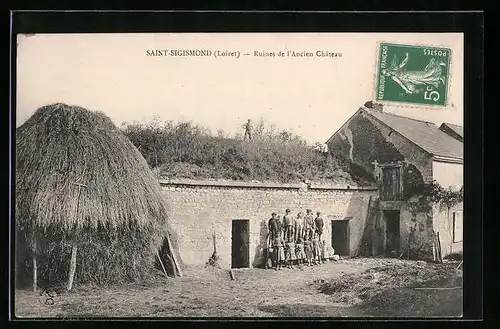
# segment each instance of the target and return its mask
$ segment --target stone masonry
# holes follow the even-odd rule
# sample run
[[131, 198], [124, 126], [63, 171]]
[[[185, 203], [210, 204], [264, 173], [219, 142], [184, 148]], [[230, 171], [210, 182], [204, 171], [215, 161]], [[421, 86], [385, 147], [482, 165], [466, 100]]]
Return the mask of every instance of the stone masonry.
[[263, 249], [265, 245], [267, 233], [267, 223], [273, 211], [282, 217], [286, 208], [290, 208], [294, 217], [301, 209], [305, 214], [305, 209], [310, 208], [315, 213], [321, 211], [325, 226], [323, 240], [331, 244], [331, 221], [349, 219], [349, 254], [356, 255], [360, 247], [366, 224], [369, 200], [377, 195], [377, 189], [372, 187], [334, 186], [318, 186], [302, 184], [281, 184], [207, 181], [174, 180], [161, 182], [163, 193], [170, 210], [170, 219], [172, 227], [179, 238], [179, 251], [184, 264], [200, 265], [205, 264], [213, 252], [213, 234], [215, 234], [220, 265], [226, 268], [231, 268], [231, 242], [232, 220], [248, 220], [250, 233], [249, 242], [250, 267], [259, 266], [263, 261]]

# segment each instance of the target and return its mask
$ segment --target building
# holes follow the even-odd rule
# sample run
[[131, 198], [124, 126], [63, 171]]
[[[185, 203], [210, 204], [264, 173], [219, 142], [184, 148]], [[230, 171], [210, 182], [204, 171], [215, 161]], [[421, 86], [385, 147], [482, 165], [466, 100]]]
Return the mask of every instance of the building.
[[354, 174], [364, 176], [373, 183], [360, 185], [337, 183], [328, 186], [311, 183], [290, 184], [253, 182], [179, 179], [161, 180], [162, 192], [170, 208], [170, 223], [177, 237], [180, 255], [185, 265], [204, 265], [216, 249], [219, 259], [219, 265], [225, 268], [244, 268], [264, 265], [268, 221], [272, 212], [276, 212], [281, 218], [288, 207], [294, 216], [308, 209], [321, 212], [325, 225], [322, 239], [332, 244], [337, 254], [344, 256], [372, 256], [377, 255], [398, 256], [408, 250], [425, 255], [432, 255], [434, 237], [439, 233], [443, 255], [462, 250], [461, 227], [461, 203], [449, 211], [443, 211], [431, 205], [421, 203], [418, 194], [405, 199], [405, 192], [416, 186], [436, 180], [443, 186], [459, 189], [463, 182], [463, 135], [461, 127], [448, 124], [439, 127], [432, 123], [386, 113], [378, 106], [374, 109], [362, 107], [327, 142], [329, 152], [348, 159]]
[[435, 237], [439, 234], [442, 255], [462, 251], [462, 204], [455, 205], [450, 209], [440, 209], [435, 205], [424, 202], [416, 187], [436, 181], [446, 189], [460, 190], [463, 185], [463, 127], [445, 123], [438, 127], [433, 123], [387, 113], [381, 104], [368, 103], [355, 112], [326, 142], [329, 151], [341, 156], [350, 162], [352, 173], [374, 180], [379, 185], [379, 193], [373, 205], [374, 219], [368, 223], [367, 232], [365, 236], [371, 254], [400, 254], [410, 250], [418, 254], [432, 255]]
[[214, 239], [220, 266], [224, 268], [245, 268], [262, 266], [264, 262], [268, 224], [272, 212], [276, 212], [281, 218], [287, 208], [291, 209], [293, 217], [309, 208], [315, 213], [320, 210], [325, 225], [322, 239], [333, 244], [337, 254], [344, 256], [356, 256], [362, 251], [362, 239], [369, 216], [370, 201], [377, 195], [377, 186], [329, 185], [268, 183], [254, 182], [175, 179], [160, 181], [165, 199], [170, 208], [170, 223], [177, 236], [180, 256], [185, 265], [204, 265], [214, 252]]

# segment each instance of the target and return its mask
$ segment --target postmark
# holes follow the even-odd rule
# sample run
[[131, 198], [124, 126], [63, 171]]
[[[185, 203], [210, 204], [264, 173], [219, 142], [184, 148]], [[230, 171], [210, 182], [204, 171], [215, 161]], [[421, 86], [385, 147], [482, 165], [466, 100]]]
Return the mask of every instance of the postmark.
[[38, 300], [40, 303], [41, 304], [45, 306], [53, 306], [55, 303], [57, 298], [57, 294], [54, 290], [48, 289], [44, 289], [39, 293]]
[[448, 101], [448, 92], [451, 58], [451, 49], [442, 47], [436, 47], [416, 45], [408, 45], [388, 43], [380, 43], [378, 53], [378, 58], [376, 80], [376, 100], [382, 101], [420, 105], [446, 106]]

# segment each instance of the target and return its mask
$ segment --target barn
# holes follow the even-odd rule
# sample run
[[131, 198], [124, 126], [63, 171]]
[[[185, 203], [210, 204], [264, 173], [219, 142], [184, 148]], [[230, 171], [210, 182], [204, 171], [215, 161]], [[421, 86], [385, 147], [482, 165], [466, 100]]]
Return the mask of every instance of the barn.
[[459, 201], [444, 209], [422, 201], [417, 192], [410, 195], [415, 186], [436, 182], [448, 191], [460, 191], [463, 185], [463, 127], [446, 123], [438, 127], [434, 123], [392, 114], [390, 108], [380, 104], [369, 102], [360, 108], [326, 141], [329, 152], [341, 155], [350, 162], [352, 171], [373, 179], [379, 188], [379, 194], [376, 199], [374, 222], [369, 223], [372, 243], [372, 254], [384, 254], [399, 253], [410, 248], [422, 254], [432, 254], [436, 238], [438, 235], [442, 256], [462, 251], [463, 203]]

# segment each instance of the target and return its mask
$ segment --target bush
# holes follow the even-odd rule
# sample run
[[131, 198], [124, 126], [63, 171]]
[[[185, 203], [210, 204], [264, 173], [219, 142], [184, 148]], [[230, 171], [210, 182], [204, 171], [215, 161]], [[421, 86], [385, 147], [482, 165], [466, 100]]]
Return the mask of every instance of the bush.
[[230, 138], [222, 131], [218, 131], [217, 136], [213, 136], [208, 129], [189, 122], [183, 122], [175, 123], [171, 121], [162, 122], [155, 120], [147, 124], [132, 123], [122, 125], [123, 132], [141, 152], [151, 167], [159, 170], [161, 176], [183, 178], [247, 180], [274, 181], [287, 183], [305, 181], [324, 181], [351, 182], [351, 176], [346, 172], [344, 164], [331, 154], [324, 151], [320, 145], [309, 145], [299, 136], [285, 130], [278, 130], [275, 126], [266, 124], [262, 119], [254, 130], [254, 135], [252, 141], [245, 141], [240, 134]]

